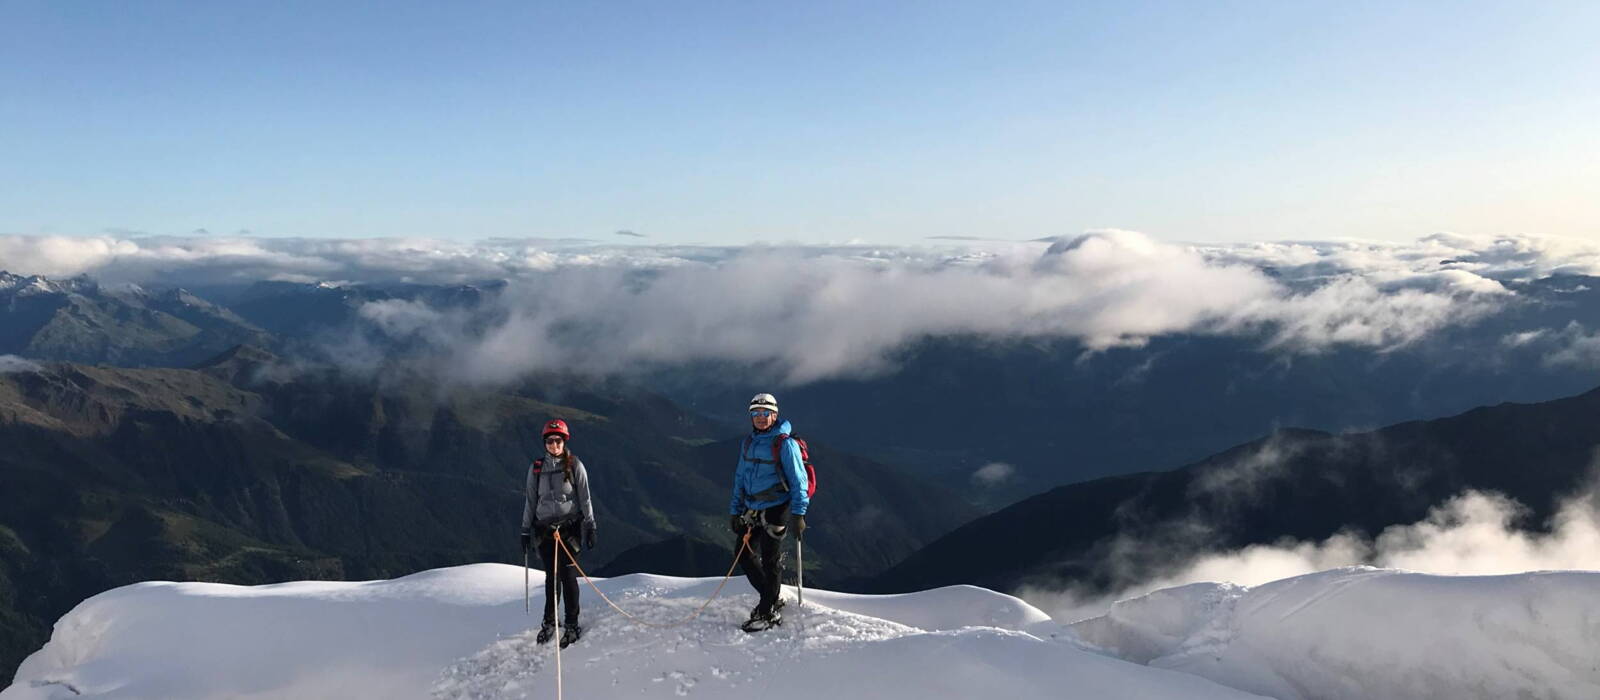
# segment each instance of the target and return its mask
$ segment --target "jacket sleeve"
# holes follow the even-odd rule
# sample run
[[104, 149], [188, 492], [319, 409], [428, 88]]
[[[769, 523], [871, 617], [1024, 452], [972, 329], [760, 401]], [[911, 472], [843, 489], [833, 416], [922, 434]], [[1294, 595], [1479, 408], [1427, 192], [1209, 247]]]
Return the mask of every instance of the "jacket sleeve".
[[575, 495], [577, 502], [577, 507], [585, 523], [593, 524], [595, 520], [594, 513], [592, 506], [590, 487], [585, 466], [580, 459], [575, 463], [573, 471]]
[[522, 531], [529, 532], [532, 527], [536, 504], [536, 477], [530, 464], [525, 486], [524, 509], [521, 524]]
[[733, 479], [732, 494], [729, 509], [729, 515], [738, 515], [742, 512], [744, 499], [740, 486], [740, 475], [744, 462], [743, 456], [744, 452], [743, 443], [741, 443], [741, 454], [740, 458], [736, 464]]
[[809, 481], [800, 449], [795, 439], [785, 439], [779, 458], [786, 475], [786, 480], [790, 487], [790, 513], [797, 515], [805, 515], [809, 505]]

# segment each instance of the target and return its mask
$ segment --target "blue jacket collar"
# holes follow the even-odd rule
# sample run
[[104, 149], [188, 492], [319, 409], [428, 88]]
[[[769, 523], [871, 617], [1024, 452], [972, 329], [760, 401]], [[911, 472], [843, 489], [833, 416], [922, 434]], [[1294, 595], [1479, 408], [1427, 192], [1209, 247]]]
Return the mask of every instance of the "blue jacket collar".
[[780, 419], [773, 427], [765, 431], [757, 431], [752, 428], [751, 435], [754, 438], [758, 438], [775, 436], [779, 434], [792, 434], [792, 429], [789, 421]]

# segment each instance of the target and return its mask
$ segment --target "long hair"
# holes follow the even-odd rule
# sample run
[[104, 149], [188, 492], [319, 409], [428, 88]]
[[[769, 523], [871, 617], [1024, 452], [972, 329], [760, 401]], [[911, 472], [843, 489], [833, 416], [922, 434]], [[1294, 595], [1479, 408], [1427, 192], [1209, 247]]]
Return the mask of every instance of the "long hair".
[[560, 465], [563, 471], [563, 477], [566, 483], [573, 484], [574, 465], [578, 458], [570, 450], [564, 441], [561, 454], [554, 457], [550, 457], [547, 452], [545, 459], [552, 459]]
[[563, 453], [559, 459], [563, 470], [563, 476], [566, 482], [570, 484], [573, 483], [574, 468], [574, 464], [577, 460], [576, 455], [570, 451], [564, 442], [563, 447]]

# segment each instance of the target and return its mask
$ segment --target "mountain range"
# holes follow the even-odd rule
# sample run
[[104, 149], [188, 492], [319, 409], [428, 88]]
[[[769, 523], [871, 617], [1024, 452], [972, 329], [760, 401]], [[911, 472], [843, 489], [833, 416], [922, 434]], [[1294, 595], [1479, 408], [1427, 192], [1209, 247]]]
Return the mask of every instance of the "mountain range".
[[0, 353], [52, 360], [138, 366], [181, 366], [196, 363], [238, 344], [266, 344], [272, 342], [268, 333], [228, 310], [177, 287], [153, 293], [133, 284], [107, 290], [88, 277], [54, 280], [39, 276], [20, 277], [0, 270]]
[[[855, 454], [937, 475], [982, 508], [993, 509], [1065, 483], [1183, 465], [1288, 425], [1331, 431], [1364, 430], [1412, 419], [1440, 417], [1499, 401], [1543, 401], [1589, 388], [1593, 369], [1578, 358], [1555, 362], [1550, 345], [1518, 339], [1558, 337], [1565, 328], [1600, 328], [1600, 278], [1565, 275], [1505, 284], [1516, 296], [1482, 319], [1446, 327], [1408, 345], [1378, 350], [1345, 345], [1300, 354], [1273, 347], [1266, 336], [1185, 334], [1158, 336], [1139, 346], [1092, 349], [1071, 339], [1012, 339], [965, 336], [925, 337], [897, 350], [886, 371], [785, 386], [780, 367], [688, 364], [642, 371], [628, 380], [712, 421], [736, 420], [738, 405], [758, 388], [776, 391], [801, 430]], [[277, 281], [152, 292], [133, 287], [103, 288], [87, 278], [61, 280], [0, 274], [0, 352], [32, 359], [133, 366], [189, 367], [240, 343], [263, 348], [296, 363], [335, 364], [364, 374], [422, 353], [415, 337], [384, 332], [376, 312], [398, 305], [435, 312], [465, 311], [476, 320], [461, 331], [469, 335], [496, 321], [505, 281], [458, 285], [305, 283]]]

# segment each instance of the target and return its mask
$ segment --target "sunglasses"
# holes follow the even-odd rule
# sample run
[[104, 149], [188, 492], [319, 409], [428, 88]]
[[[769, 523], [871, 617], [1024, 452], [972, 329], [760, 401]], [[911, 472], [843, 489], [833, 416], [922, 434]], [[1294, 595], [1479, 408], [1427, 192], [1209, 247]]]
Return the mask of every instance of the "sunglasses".
[[545, 444], [557, 443], [561, 443], [565, 441], [565, 439], [561, 437], [557, 436], [551, 436], [544, 439]]
[[776, 415], [776, 412], [770, 410], [760, 409], [750, 410], [750, 417], [763, 417]]

